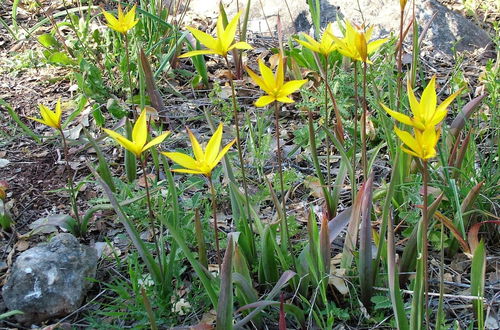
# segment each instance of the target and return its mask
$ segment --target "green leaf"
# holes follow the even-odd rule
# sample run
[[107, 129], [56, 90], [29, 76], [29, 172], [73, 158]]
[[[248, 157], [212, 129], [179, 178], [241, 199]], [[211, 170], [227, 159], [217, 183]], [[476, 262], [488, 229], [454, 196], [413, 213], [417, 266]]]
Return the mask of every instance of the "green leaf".
[[49, 56], [48, 61], [55, 64], [64, 65], [71, 65], [75, 64], [75, 61], [72, 59], [66, 54], [62, 52], [54, 52]]
[[51, 34], [43, 34], [38, 37], [38, 42], [43, 46], [49, 49], [55, 50], [59, 50], [61, 47], [61, 45], [55, 37]]

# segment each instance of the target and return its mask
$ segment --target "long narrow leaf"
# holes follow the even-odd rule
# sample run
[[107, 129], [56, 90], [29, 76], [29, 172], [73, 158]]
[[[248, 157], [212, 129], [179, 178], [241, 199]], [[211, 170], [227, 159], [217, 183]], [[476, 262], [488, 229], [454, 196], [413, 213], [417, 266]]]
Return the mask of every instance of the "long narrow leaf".
[[372, 171], [365, 184], [366, 186], [364, 191], [361, 209], [361, 223], [360, 232], [359, 255], [359, 274], [361, 294], [361, 300], [367, 308], [371, 303], [370, 299], [372, 294], [373, 284], [372, 244], [372, 238], [371, 231], [372, 233], [371, 220], [372, 196], [373, 173]]
[[228, 243], [221, 267], [221, 282], [217, 312], [216, 327], [217, 330], [228, 330], [233, 329], [233, 290], [232, 271], [233, 249], [233, 235], [229, 235]]

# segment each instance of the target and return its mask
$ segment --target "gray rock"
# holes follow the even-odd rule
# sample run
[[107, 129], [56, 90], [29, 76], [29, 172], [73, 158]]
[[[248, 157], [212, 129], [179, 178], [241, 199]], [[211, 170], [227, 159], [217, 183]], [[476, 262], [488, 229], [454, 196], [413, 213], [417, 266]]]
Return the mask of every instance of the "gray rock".
[[50, 318], [64, 316], [80, 307], [87, 291], [92, 283], [85, 278], [95, 277], [97, 261], [97, 253], [95, 249], [87, 246], [81, 245], [73, 235], [64, 233], [53, 237], [49, 243], [43, 243], [20, 254], [14, 264], [10, 276], [2, 290], [2, 294], [6, 305], [10, 310], [22, 310], [24, 314], [16, 316], [19, 322], [32, 324], [41, 322]]
[[[442, 52], [448, 55], [452, 55], [452, 47], [456, 44], [456, 51], [471, 51], [491, 45], [491, 40], [487, 33], [464, 17], [450, 10], [434, 0], [417, 1], [416, 15], [421, 28], [436, 14], [423, 42], [433, 50]], [[399, 34], [400, 7], [398, 0], [359, 0], [359, 8], [354, 0], [320, 0], [321, 12], [321, 24], [324, 28], [327, 23], [335, 21], [337, 17], [348, 19], [358, 24], [364, 23], [359, 9], [362, 11], [364, 20], [367, 24], [375, 26], [374, 38], [387, 37], [392, 33]], [[284, 0], [252, 0], [251, 4], [248, 30], [252, 32], [269, 34], [269, 28], [274, 36], [277, 29], [277, 18], [279, 12], [283, 33], [288, 36], [295, 33], [304, 32], [312, 34], [312, 23], [311, 18], [306, 0], [286, 0], [287, 6]], [[191, 0], [190, 9], [195, 16], [210, 17], [216, 18], [218, 14], [218, 1], [196, 0]], [[236, 0], [224, 0], [229, 17], [233, 16], [236, 11]], [[410, 19], [411, 10], [407, 7], [406, 14], [406, 22]], [[244, 7], [247, 1], [239, 0], [240, 8]], [[408, 2], [409, 7], [412, 2]]]

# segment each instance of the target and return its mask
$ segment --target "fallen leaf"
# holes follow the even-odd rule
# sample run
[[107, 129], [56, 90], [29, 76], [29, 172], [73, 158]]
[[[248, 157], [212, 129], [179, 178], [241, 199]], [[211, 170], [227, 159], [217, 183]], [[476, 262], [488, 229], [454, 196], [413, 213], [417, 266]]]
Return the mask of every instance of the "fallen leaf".
[[19, 240], [15, 245], [15, 249], [20, 252], [26, 251], [29, 248], [30, 244], [27, 240]]

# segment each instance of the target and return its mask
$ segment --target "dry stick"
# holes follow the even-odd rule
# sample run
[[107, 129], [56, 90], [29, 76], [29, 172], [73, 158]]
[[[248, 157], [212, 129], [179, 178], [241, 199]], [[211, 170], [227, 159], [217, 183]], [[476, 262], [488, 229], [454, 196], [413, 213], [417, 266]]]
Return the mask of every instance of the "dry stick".
[[220, 275], [221, 273], [221, 261], [220, 250], [218, 233], [217, 216], [216, 209], [217, 211], [216, 198], [216, 194], [213, 183], [212, 179], [211, 174], [207, 175], [207, 176], [209, 183], [211, 193], [212, 201], [212, 206], [214, 222], [214, 231], [216, 246], [216, 256], [218, 265], [219, 273]]
[[368, 63], [364, 62], [363, 71], [363, 97], [362, 104], [363, 102], [362, 123], [362, 130], [361, 134], [362, 144], [362, 156], [363, 176], [363, 180], [367, 180], [368, 171], [366, 143], [366, 127], [367, 123], [366, 120], [367, 114], [368, 108], [367, 110], [366, 81], [367, 79], [366, 74], [367, 68], [367, 64]]
[[69, 155], [67, 143], [66, 138], [63, 132], [62, 128], [59, 128], [59, 131], [62, 137], [64, 153], [65, 161], [65, 166], [66, 170], [68, 173], [68, 183], [70, 187], [70, 200], [72, 205], [73, 211], [74, 214], [78, 224], [78, 233], [79, 237], [82, 233], [80, 232], [82, 224], [81, 221], [78, 211], [78, 208], [76, 203], [76, 199], [74, 186], [73, 179], [71, 172], [71, 168], [69, 164]]
[[[226, 54], [224, 57], [227, 67], [229, 71], [229, 78], [231, 89], [232, 96], [233, 114], [236, 130], [236, 141], [241, 169], [243, 184], [244, 193], [245, 197], [245, 201], [247, 212], [247, 218], [249, 222], [252, 236], [254, 233], [249, 201], [248, 188], [246, 179], [246, 175], [244, 163], [240, 138], [239, 123], [236, 100], [236, 96], [234, 84], [228, 59]], [[252, 248], [253, 252], [257, 251], [253, 237], [251, 240], [252, 244]]]
[[428, 268], [428, 242], [427, 238], [428, 224], [428, 179], [428, 164], [426, 159], [423, 162], [423, 219], [422, 233], [423, 235], [422, 239], [423, 245], [424, 279], [425, 306], [426, 322], [427, 329], [429, 327], [430, 322], [428, 305], [429, 301], [429, 297]]

